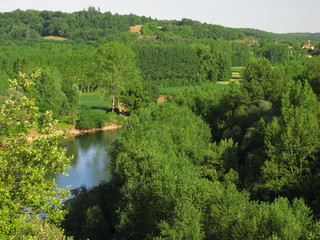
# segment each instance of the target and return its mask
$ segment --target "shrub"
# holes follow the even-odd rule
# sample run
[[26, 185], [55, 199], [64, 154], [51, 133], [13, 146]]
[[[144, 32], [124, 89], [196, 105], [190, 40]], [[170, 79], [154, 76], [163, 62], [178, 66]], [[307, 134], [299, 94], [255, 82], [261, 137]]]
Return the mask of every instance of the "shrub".
[[127, 118], [125, 116], [121, 116], [114, 112], [109, 112], [106, 116], [106, 120], [107, 124], [113, 124], [122, 125], [126, 124]]
[[95, 110], [85, 107], [80, 110], [80, 113], [79, 118], [76, 122], [76, 124], [75, 128], [81, 130], [97, 128], [101, 128], [105, 126], [106, 118], [106, 116], [105, 111], [101, 110]]

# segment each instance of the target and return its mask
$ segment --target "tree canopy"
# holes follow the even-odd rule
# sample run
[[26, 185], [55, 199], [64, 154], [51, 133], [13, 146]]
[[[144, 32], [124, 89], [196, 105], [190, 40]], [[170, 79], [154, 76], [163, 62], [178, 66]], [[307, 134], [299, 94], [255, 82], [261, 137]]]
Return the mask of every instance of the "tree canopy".
[[[320, 231], [320, 215], [319, 114], [320, 75], [319, 34], [275, 34], [252, 29], [233, 29], [188, 19], [176, 20], [158, 20], [140, 16], [104, 13], [93, 7], [74, 13], [29, 10], [0, 13], [0, 162], [0, 239], [64, 239], [62, 226], [66, 235], [79, 239], [318, 239]], [[109, 154], [111, 158], [111, 180], [89, 189], [83, 186], [75, 191], [75, 198], [62, 210], [61, 201], [68, 192], [57, 188], [52, 176], [66, 168], [70, 159], [64, 156], [64, 149], [58, 146], [64, 134], [56, 129], [56, 118], [80, 129], [100, 128], [113, 119], [127, 119]], [[166, 103], [153, 104], [160, 94], [159, 87], [177, 87], [182, 90], [173, 96], [166, 96]], [[107, 111], [114, 110], [118, 101], [130, 114], [129, 119]], [[110, 100], [101, 95], [110, 95], [111, 104], [99, 104]], [[95, 103], [83, 103], [93, 96]]]
[[[34, 84], [34, 80], [39, 77], [40, 72], [36, 72], [30, 76], [20, 73], [19, 78], [11, 80], [7, 98], [0, 109], [0, 158], [1, 162], [0, 179], [0, 206], [0, 237], [7, 238], [4, 236], [11, 236], [12, 238], [40, 236], [41, 232], [41, 228], [47, 228], [48, 236], [54, 228], [53, 223], [59, 224], [63, 218], [64, 213], [61, 209], [61, 202], [68, 194], [68, 190], [58, 189], [53, 178], [53, 174], [64, 171], [68, 166], [70, 159], [64, 155], [64, 149], [58, 146], [63, 136], [62, 132], [55, 128], [56, 122], [53, 120], [50, 112], [40, 113], [35, 105], [34, 100], [26, 97], [25, 93], [31, 90]], [[46, 220], [40, 221], [39, 214], [44, 214]]]
[[102, 72], [102, 76], [105, 80], [105, 85], [112, 96], [112, 111], [114, 111], [115, 106], [116, 102], [116, 98], [119, 98], [121, 92], [140, 81], [140, 77], [138, 68], [136, 66], [135, 54], [130, 48], [120, 43], [116, 42], [112, 42], [101, 46], [97, 51], [96, 55], [97, 63], [99, 67]]

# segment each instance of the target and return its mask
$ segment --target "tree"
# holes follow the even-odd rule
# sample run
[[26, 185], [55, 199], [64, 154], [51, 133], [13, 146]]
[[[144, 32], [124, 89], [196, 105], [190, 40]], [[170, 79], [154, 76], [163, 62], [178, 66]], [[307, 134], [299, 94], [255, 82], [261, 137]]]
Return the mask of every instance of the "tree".
[[52, 111], [54, 118], [58, 118], [58, 117], [63, 115], [63, 111], [67, 111], [66, 107], [68, 103], [68, 99], [62, 90], [61, 82], [62, 82], [61, 75], [58, 73], [48, 69], [43, 69], [40, 74], [35, 81], [35, 85], [31, 91], [27, 95], [35, 99], [36, 104], [40, 112]]
[[65, 37], [69, 37], [69, 26], [66, 18], [54, 17], [55, 18], [51, 18], [48, 22], [47, 20], [47, 33], [51, 35]]
[[242, 73], [242, 77], [245, 81], [246, 82], [250, 82], [254, 80], [257, 80], [262, 81], [268, 78], [272, 69], [272, 67], [270, 63], [267, 59], [263, 58], [254, 58], [250, 59]]
[[159, 33], [158, 24], [155, 22], [150, 22], [143, 24], [143, 25], [141, 29], [141, 33], [144, 35], [153, 36], [158, 34]]
[[210, 46], [197, 44], [193, 44], [192, 46], [196, 51], [196, 53], [199, 59], [199, 63], [198, 76], [200, 79], [200, 81], [204, 80], [208, 80], [214, 82], [217, 80], [218, 74], [218, 68], [217, 61], [214, 57], [211, 51]]
[[320, 95], [320, 62], [319, 58], [313, 58], [311, 59], [307, 59], [304, 65], [305, 65], [305, 68], [302, 74], [302, 79], [307, 79], [313, 90], [319, 97]]
[[232, 53], [231, 58], [232, 62], [232, 66], [245, 66], [247, 62], [250, 57], [250, 53], [251, 51], [250, 47], [245, 43], [240, 43], [234, 42], [232, 45]]
[[136, 46], [135, 49], [137, 56], [137, 65], [141, 71], [142, 78], [145, 83], [152, 83], [153, 85], [166, 86], [184, 86], [194, 84], [196, 84], [198, 79], [197, 75], [200, 63], [195, 49], [185, 44], [155, 45], [149, 45], [145, 44]]
[[243, 80], [243, 87], [248, 93], [251, 98], [251, 102], [256, 102], [262, 100], [266, 100], [271, 102], [275, 106], [279, 107], [281, 103], [281, 97], [283, 93], [287, 88], [287, 84], [292, 81], [286, 74], [284, 67], [278, 66], [273, 67], [267, 59], [263, 58], [251, 58], [248, 62], [242, 74]]
[[143, 85], [138, 83], [137, 84], [129, 86], [128, 86], [126, 90], [122, 91], [121, 96], [121, 102], [126, 110], [126, 111], [131, 112], [142, 107], [145, 107], [152, 103], [152, 100], [150, 94], [145, 90]]
[[131, 83], [140, 81], [140, 75], [137, 67], [136, 66], [135, 54], [129, 47], [123, 44], [116, 42], [113, 42], [102, 45], [98, 50], [97, 53], [97, 63], [101, 68], [103, 72], [103, 76], [106, 80], [105, 83], [108, 90], [112, 96], [112, 111], [114, 112], [116, 102], [116, 98], [118, 98], [122, 90], [126, 89], [126, 85]]
[[[174, 104], [163, 104], [159, 105], [152, 105], [147, 108], [138, 110], [136, 114], [131, 117], [128, 129], [117, 141], [112, 152], [113, 163], [111, 167], [113, 175], [112, 184], [116, 184], [121, 198], [116, 204], [120, 207], [117, 213], [119, 221], [116, 228], [121, 239], [144, 239], [148, 236], [157, 236], [162, 232], [163, 236], [177, 236], [194, 239], [199, 239], [201, 226], [199, 222], [200, 218], [200, 212], [192, 200], [195, 193], [202, 185], [202, 181], [196, 182], [198, 174], [191, 162], [199, 162], [210, 138], [209, 127], [185, 107], [179, 107]], [[188, 214], [184, 211], [189, 209]]]
[[308, 83], [303, 84], [299, 81], [290, 87], [292, 88], [283, 96], [281, 110], [281, 116], [273, 118], [272, 122], [267, 126], [265, 140], [265, 144], [267, 159], [261, 169], [262, 173], [261, 181], [263, 187], [277, 193], [286, 192], [290, 194], [290, 191], [296, 192], [306, 177], [308, 177], [317, 169], [314, 169], [316, 159], [319, 149], [319, 140], [320, 134], [319, 119], [319, 104], [316, 97]]
[[[232, 181], [231, 174], [225, 175], [225, 182], [219, 182], [215, 176], [211, 182], [199, 169], [199, 165], [209, 164], [206, 170], [218, 171], [223, 174], [225, 169], [233, 167], [234, 163], [231, 159], [237, 150], [232, 140], [226, 140], [212, 146], [208, 155], [208, 147], [210, 139], [209, 129], [201, 120], [185, 107], [179, 107], [171, 103], [166, 103], [139, 110], [129, 121], [128, 126], [116, 141], [112, 154], [112, 162], [111, 166], [112, 178], [110, 182], [117, 190], [118, 199], [114, 199], [117, 219], [115, 227], [117, 238], [122, 239], [269, 239], [300, 239], [308, 233], [311, 221], [310, 210], [301, 200], [294, 200], [292, 205], [287, 199], [282, 198], [276, 199], [274, 203], [261, 203], [250, 201], [249, 193], [238, 191]], [[206, 156], [212, 157], [203, 161]]]
[[[50, 222], [59, 223], [63, 217], [62, 205], [61, 204], [62, 199], [68, 195], [68, 191], [57, 188], [53, 177], [55, 173], [64, 171], [68, 166], [70, 159], [64, 155], [64, 149], [58, 146], [63, 137], [63, 133], [55, 129], [56, 123], [52, 118], [50, 112], [41, 114], [35, 106], [34, 100], [26, 98], [23, 94], [28, 91], [33, 87], [35, 79], [39, 76], [40, 72], [37, 72], [29, 77], [21, 73], [19, 80], [11, 80], [8, 92], [8, 97], [4, 104], [0, 107], [0, 160], [1, 164], [0, 175], [0, 237], [9, 236], [33, 236], [39, 227], [39, 214], [46, 214], [45, 218]], [[45, 221], [40, 221], [41, 225], [45, 224]]]
[[270, 43], [272, 44], [267, 44], [260, 49], [259, 50], [260, 55], [261, 55], [271, 61], [269, 62], [276, 63], [283, 63], [289, 60], [290, 56], [288, 46], [284, 44], [280, 44]]
[[212, 42], [211, 45], [211, 51], [215, 59], [217, 66], [217, 72], [218, 70], [217, 76], [217, 80], [220, 81], [226, 81], [230, 79], [231, 75], [231, 63], [232, 65], [231, 58], [231, 53], [228, 45], [223, 45], [222, 43], [216, 42]]

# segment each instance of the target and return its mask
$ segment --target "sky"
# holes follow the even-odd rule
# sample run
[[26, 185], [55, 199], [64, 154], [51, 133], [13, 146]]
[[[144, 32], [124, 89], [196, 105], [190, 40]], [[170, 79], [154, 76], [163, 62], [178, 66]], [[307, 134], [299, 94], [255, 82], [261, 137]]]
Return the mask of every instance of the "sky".
[[108, 12], [122, 14], [134, 14], [140, 16], [152, 17], [161, 20], [179, 20], [186, 18], [208, 23], [221, 25], [226, 27], [241, 28], [253, 28], [277, 33], [300, 32], [320, 32], [320, 1], [318, 0], [134, 0], [36, 0], [0, 0], [0, 12], [8, 12], [17, 9], [25, 10], [29, 9], [40, 10], [46, 10], [68, 12], [80, 11], [86, 9], [90, 6], [101, 9], [101, 12]]

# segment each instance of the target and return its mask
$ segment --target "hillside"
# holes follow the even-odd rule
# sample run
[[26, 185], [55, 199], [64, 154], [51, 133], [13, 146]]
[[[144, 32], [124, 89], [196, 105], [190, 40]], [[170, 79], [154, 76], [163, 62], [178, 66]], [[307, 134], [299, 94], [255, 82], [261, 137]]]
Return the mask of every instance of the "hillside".
[[[43, 11], [29, 10], [23, 11], [19, 9], [11, 12], [0, 13], [0, 39], [2, 45], [9, 45], [11, 41], [21, 42], [23, 40], [31, 41], [40, 40], [41, 37], [52, 36], [67, 38], [74, 41], [100, 41], [119, 40], [126, 42], [136, 39], [136, 34], [129, 32], [130, 26], [143, 25], [141, 30], [151, 34], [156, 33], [158, 38], [166, 41], [181, 41], [181, 39], [202, 39], [229, 40], [244, 39], [249, 37], [254, 38], [268, 38], [280, 40], [309, 40], [320, 41], [320, 33], [298, 33], [280, 34], [272, 33], [254, 29], [241, 29], [229, 28], [218, 25], [198, 22], [190, 19], [174, 20], [161, 20], [153, 19], [149, 17], [133, 15], [121, 15], [108, 12], [103, 13], [93, 7], [90, 7], [86, 10], [70, 13], [47, 11]], [[152, 31], [152, 26], [161, 26], [161, 28], [155, 27]]]
[[257, 38], [267, 38], [281, 40], [308, 40], [319, 41], [320, 39], [320, 33], [306, 33], [308, 32], [300, 33], [281, 33], [283, 34], [269, 32], [261, 30], [248, 28], [241, 28], [237, 30], [239, 30], [247, 36], [251, 36]]

